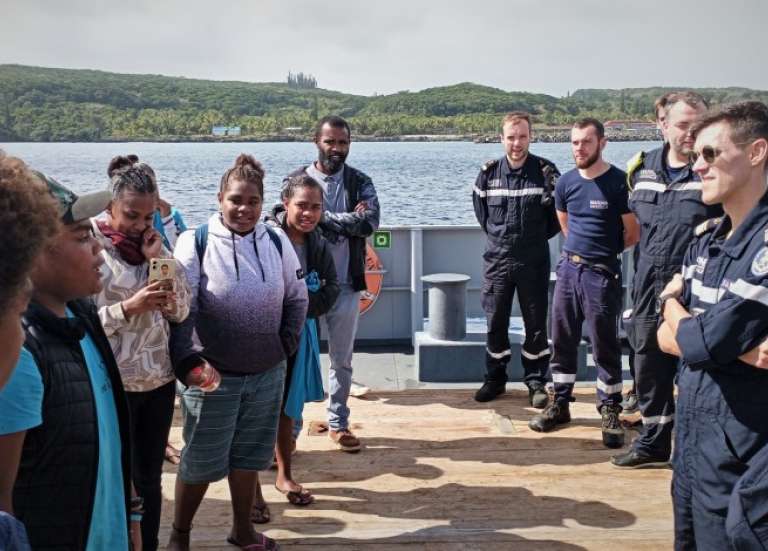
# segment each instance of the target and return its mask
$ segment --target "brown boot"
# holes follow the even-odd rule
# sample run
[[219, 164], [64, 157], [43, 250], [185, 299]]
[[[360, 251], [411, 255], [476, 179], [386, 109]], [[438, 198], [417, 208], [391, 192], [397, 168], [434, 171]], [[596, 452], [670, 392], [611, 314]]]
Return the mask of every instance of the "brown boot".
[[339, 449], [345, 452], [354, 453], [360, 451], [361, 447], [361, 442], [349, 429], [342, 429], [340, 430], [330, 430], [329, 435], [338, 448]]

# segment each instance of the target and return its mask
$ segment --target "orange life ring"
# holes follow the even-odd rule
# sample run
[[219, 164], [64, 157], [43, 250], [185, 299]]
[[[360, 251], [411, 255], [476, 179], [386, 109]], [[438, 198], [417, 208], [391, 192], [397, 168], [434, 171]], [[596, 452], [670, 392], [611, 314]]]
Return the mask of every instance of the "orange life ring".
[[359, 309], [361, 315], [371, 309], [377, 300], [381, 290], [384, 276], [386, 272], [377, 254], [370, 243], [366, 243], [365, 274], [365, 280], [367, 289], [360, 293]]

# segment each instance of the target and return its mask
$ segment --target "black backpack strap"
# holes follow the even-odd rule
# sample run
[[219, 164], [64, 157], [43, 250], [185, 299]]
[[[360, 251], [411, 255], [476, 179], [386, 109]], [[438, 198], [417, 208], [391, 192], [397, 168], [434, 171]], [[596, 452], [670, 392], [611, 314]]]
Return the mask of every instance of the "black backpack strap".
[[196, 228], [195, 233], [195, 247], [199, 262], [202, 267], [204, 254], [207, 246], [208, 234], [208, 224], [202, 224]]
[[272, 242], [277, 249], [282, 259], [283, 250], [282, 249], [282, 242], [279, 236], [276, 231], [269, 227], [270, 226], [265, 225], [266, 230]]

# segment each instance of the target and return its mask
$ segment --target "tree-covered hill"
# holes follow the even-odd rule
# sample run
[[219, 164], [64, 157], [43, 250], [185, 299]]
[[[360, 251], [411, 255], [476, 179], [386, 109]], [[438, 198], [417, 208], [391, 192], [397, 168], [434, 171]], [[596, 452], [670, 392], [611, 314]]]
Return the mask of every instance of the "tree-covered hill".
[[[348, 117], [356, 133], [377, 136], [393, 136], [407, 134], [471, 134], [496, 132], [501, 114], [513, 110], [531, 111], [538, 125], [568, 124], [579, 116], [592, 115], [602, 118], [652, 118], [653, 99], [667, 89], [657, 88], [617, 90], [578, 90], [566, 98], [522, 92], [510, 92], [470, 83], [368, 97], [315, 88], [304, 89], [284, 83], [252, 83], [229, 81], [213, 81], [151, 75], [130, 75], [88, 70], [55, 69], [14, 65], [0, 65], [0, 140], [73, 141], [160, 139], [198, 139], [209, 137], [213, 125], [240, 126], [244, 136], [277, 136], [294, 133], [305, 136], [319, 117], [332, 113]], [[752, 98], [768, 101], [768, 92], [734, 88], [700, 90], [716, 102]]]

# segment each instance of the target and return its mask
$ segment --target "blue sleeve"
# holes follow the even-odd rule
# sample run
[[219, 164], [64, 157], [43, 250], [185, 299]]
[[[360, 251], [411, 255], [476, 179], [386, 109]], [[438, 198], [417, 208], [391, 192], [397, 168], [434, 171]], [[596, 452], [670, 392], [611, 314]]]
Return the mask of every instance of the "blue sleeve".
[[756, 278], [750, 274], [733, 282], [720, 301], [708, 308], [705, 312], [681, 321], [678, 328], [676, 339], [682, 353], [682, 359], [693, 368], [716, 369], [737, 361], [739, 357], [761, 343], [768, 333], [768, 278]]
[[180, 212], [174, 207], [171, 207], [171, 214], [174, 220], [175, 225], [179, 234], [187, 230], [188, 229], [186, 225]]
[[567, 212], [566, 190], [565, 190], [567, 183], [562, 177], [556, 183], [554, 196], [555, 200], [555, 206], [556, 210], [563, 212]]
[[30, 429], [42, 424], [43, 381], [32, 354], [26, 348], [22, 348], [20, 357], [15, 369], [8, 383], [0, 392], [0, 435], [10, 434]]
[[153, 228], [164, 236], [164, 227], [162, 217], [159, 212], [159, 210], [155, 210], [153, 216]]

